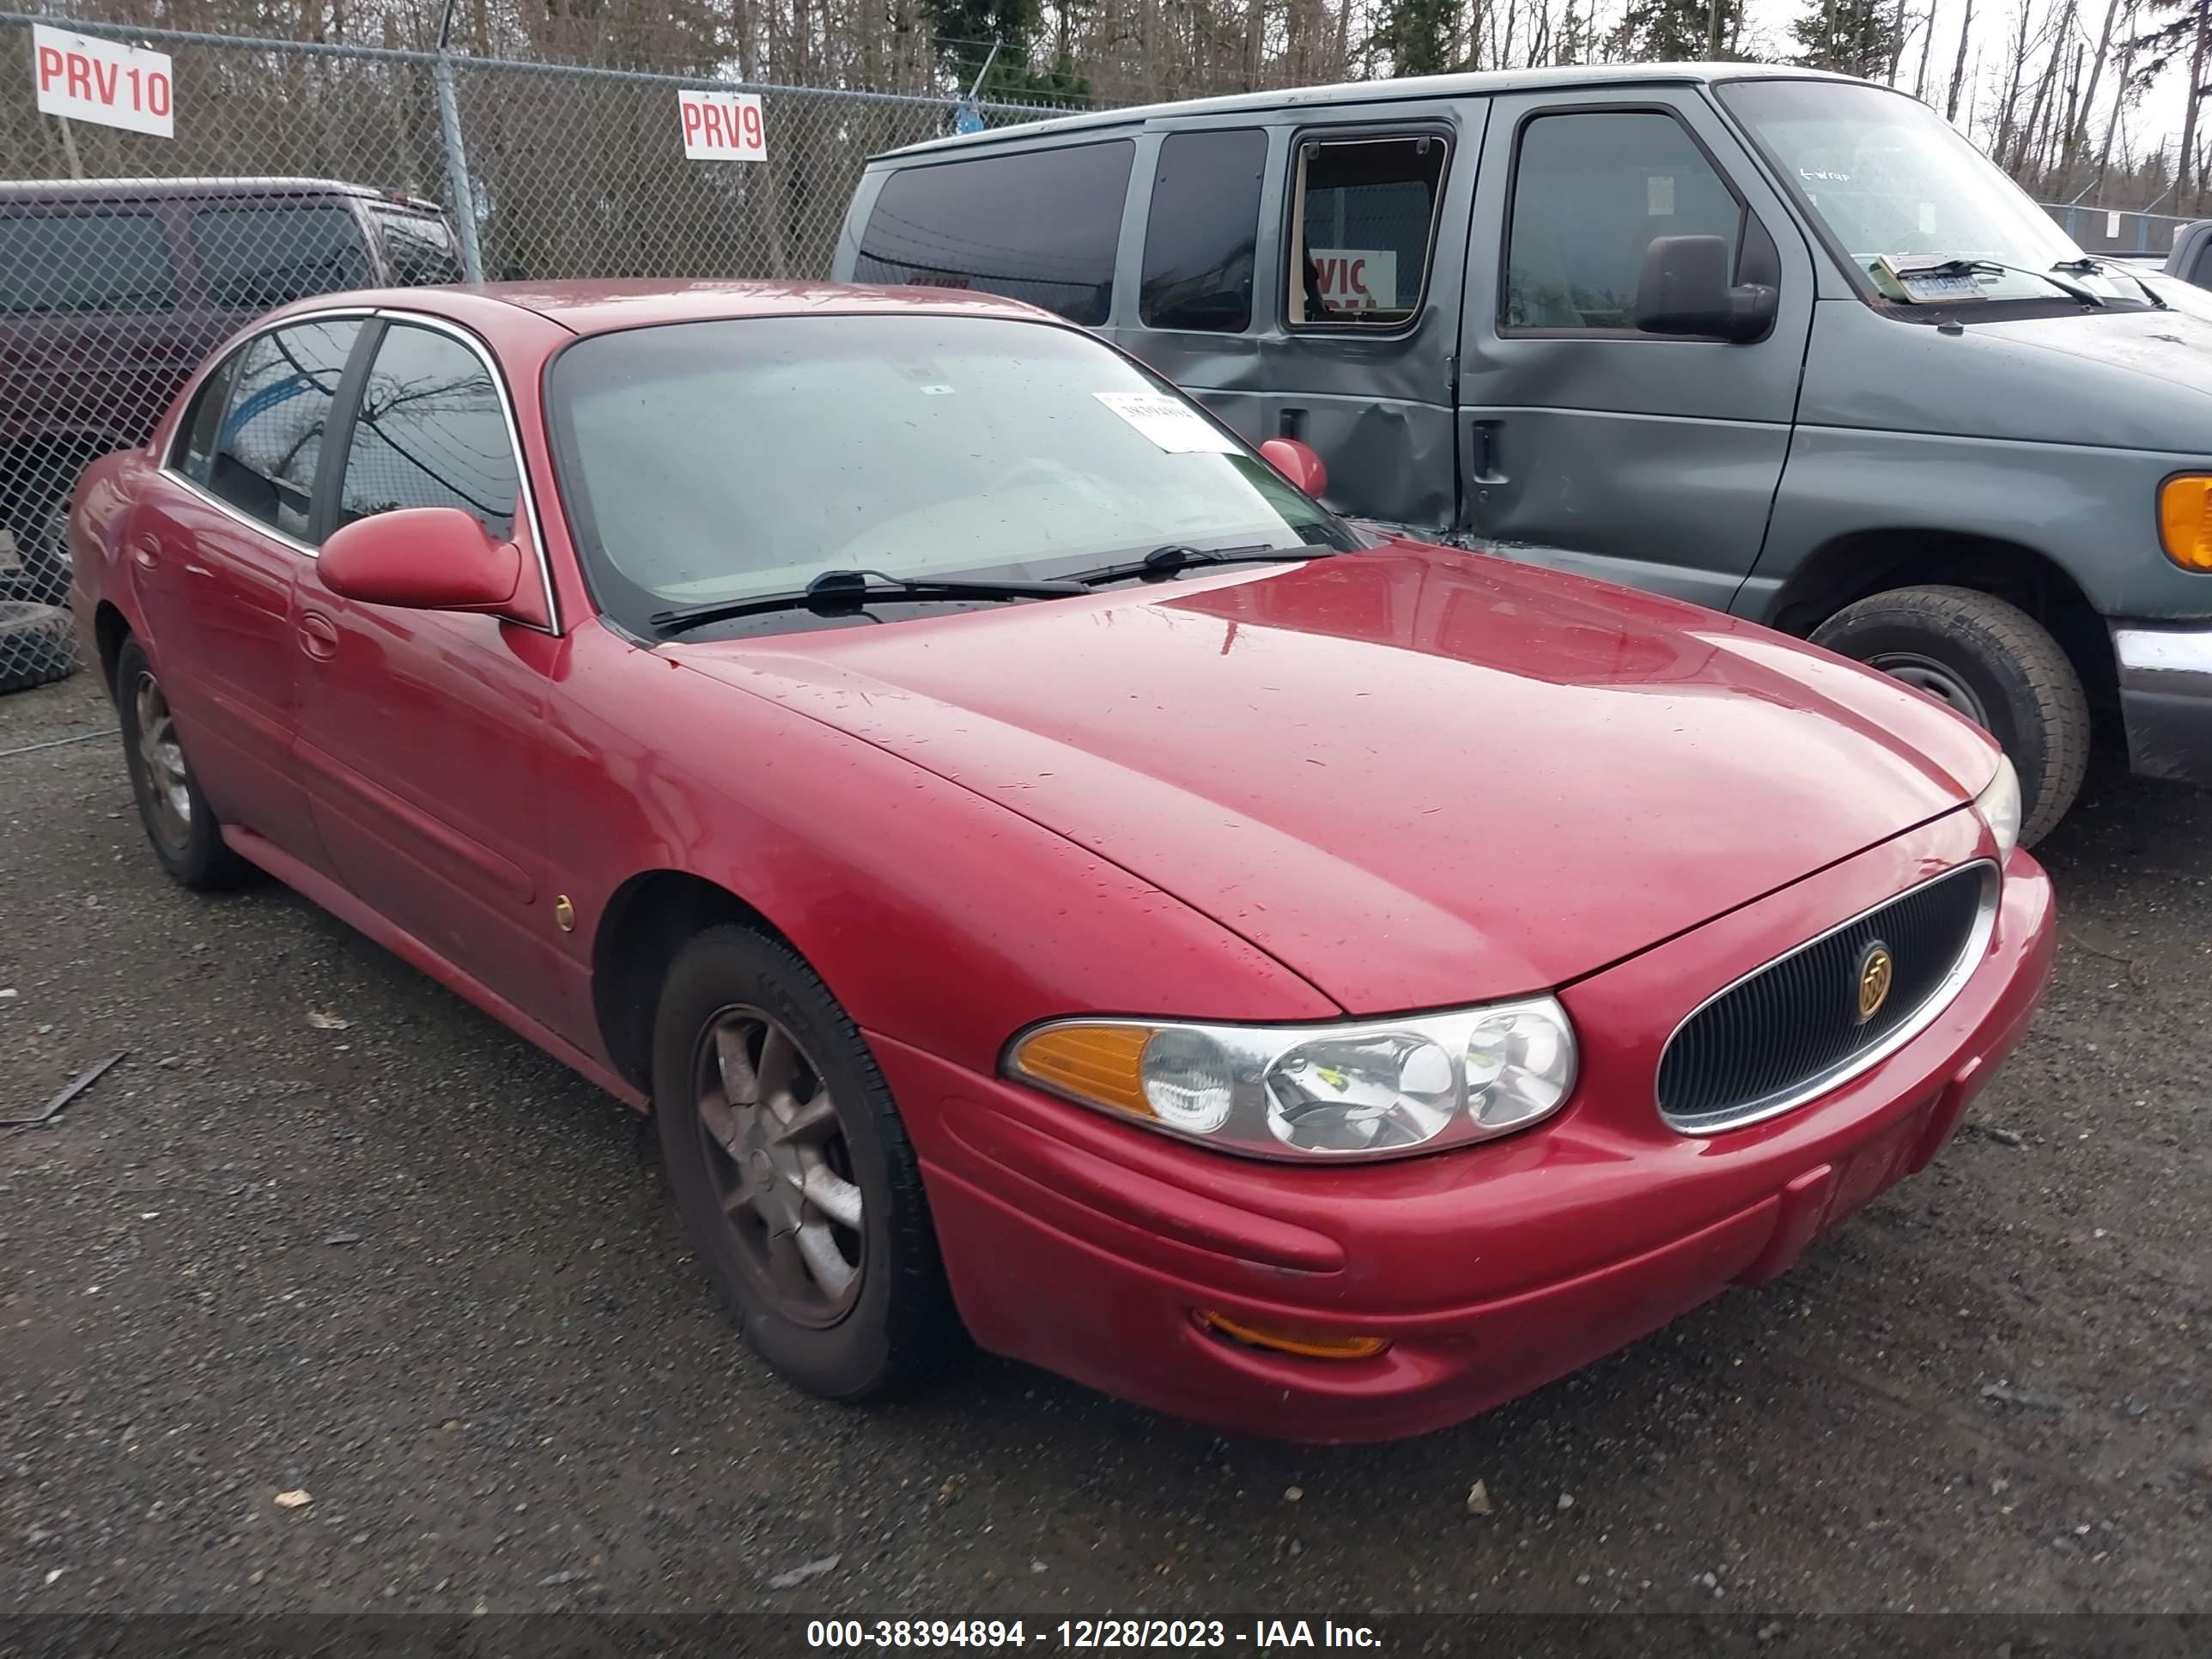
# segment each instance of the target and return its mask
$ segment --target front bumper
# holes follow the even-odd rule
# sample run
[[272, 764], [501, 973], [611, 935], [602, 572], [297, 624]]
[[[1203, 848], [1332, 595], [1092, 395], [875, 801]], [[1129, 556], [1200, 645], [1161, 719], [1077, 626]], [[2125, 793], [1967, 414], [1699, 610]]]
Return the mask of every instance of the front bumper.
[[2212, 626], [2114, 622], [2111, 630], [2131, 768], [2137, 774], [2212, 787]]
[[[1322, 1443], [1386, 1439], [1440, 1428], [1509, 1401], [1649, 1333], [1735, 1283], [1757, 1282], [1787, 1269], [1814, 1237], [1933, 1157], [2025, 1027], [2050, 972], [2054, 939], [2051, 886], [2027, 854], [2012, 857], [1988, 954], [1943, 1015], [1870, 1071], [1788, 1115], [1707, 1137], [1683, 1136], [1661, 1123], [1650, 1089], [1660, 1048], [1675, 1018], [1740, 973], [1911, 884], [1931, 867], [1990, 852], [1972, 815], [1961, 812], [1900, 837], [1563, 991], [1584, 1043], [1577, 1093], [1559, 1115], [1521, 1136], [1431, 1157], [1347, 1168], [1237, 1159], [1182, 1145], [871, 1034], [921, 1159], [934, 1222], [961, 1312], [979, 1343], [1114, 1394], [1227, 1431]], [[1300, 1358], [1231, 1344], [1194, 1322], [1200, 1308], [1250, 1323], [1389, 1337], [1382, 1354], [1351, 1362]]]

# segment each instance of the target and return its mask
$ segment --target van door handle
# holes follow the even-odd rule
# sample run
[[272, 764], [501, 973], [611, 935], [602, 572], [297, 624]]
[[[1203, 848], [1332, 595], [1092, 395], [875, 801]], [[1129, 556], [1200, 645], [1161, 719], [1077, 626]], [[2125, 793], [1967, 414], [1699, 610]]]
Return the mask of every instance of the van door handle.
[[335, 656], [338, 645], [338, 633], [329, 619], [314, 611], [303, 614], [297, 627], [301, 647], [308, 655], [319, 660], [328, 660]]
[[1286, 407], [1279, 410], [1277, 436], [1295, 441], [1301, 438], [1307, 411], [1302, 408]]
[[1477, 422], [1472, 426], [1471, 474], [1474, 481], [1485, 484], [1498, 484], [1508, 482], [1508, 476], [1499, 469], [1501, 422]]

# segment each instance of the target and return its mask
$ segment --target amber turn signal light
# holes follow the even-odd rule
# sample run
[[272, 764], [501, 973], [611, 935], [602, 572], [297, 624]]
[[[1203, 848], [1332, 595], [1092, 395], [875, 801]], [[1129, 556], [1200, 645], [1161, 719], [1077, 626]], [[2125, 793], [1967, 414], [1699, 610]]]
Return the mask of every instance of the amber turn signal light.
[[2196, 572], [2212, 573], [2212, 475], [2186, 475], [2167, 479], [2160, 492], [2160, 527], [2163, 548], [2169, 559], [2179, 568]]
[[1147, 1026], [1072, 1024], [1047, 1028], [1018, 1042], [1011, 1055], [1012, 1069], [1027, 1079], [1080, 1098], [1148, 1119], [1156, 1115], [1142, 1088], [1141, 1060], [1153, 1029]]
[[1389, 1339], [1377, 1336], [1311, 1332], [1234, 1320], [1217, 1311], [1198, 1309], [1194, 1316], [1202, 1328], [1244, 1346], [1310, 1358], [1336, 1360], [1354, 1360], [1373, 1357], [1389, 1347]]

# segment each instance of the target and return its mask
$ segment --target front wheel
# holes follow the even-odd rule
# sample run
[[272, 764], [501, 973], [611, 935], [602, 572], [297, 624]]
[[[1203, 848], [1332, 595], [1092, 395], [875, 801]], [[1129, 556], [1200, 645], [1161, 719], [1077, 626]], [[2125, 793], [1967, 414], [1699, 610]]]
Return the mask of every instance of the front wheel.
[[830, 1398], [854, 1401], [936, 1372], [959, 1352], [964, 1340], [938, 1253], [918, 1165], [889, 1091], [861, 1035], [808, 964], [782, 944], [743, 927], [724, 925], [701, 933], [681, 951], [669, 971], [655, 1018], [653, 1095], [666, 1165], [680, 1211], [714, 1290], [753, 1348], [802, 1389]]
[[1844, 608], [1813, 631], [1811, 641], [1881, 670], [1940, 700], [1996, 737], [2019, 773], [2023, 803], [2022, 844], [2032, 845], [2054, 827], [2074, 801], [2086, 775], [2091, 744], [2090, 716], [2078, 674], [2052, 636], [2028, 614], [1994, 596], [1966, 588], [1932, 586], [1898, 589], [1873, 595]]

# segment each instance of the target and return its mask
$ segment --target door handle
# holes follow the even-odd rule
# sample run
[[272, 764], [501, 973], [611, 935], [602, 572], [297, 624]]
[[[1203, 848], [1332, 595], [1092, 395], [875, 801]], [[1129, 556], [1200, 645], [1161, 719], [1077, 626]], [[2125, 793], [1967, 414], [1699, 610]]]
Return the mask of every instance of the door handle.
[[329, 619], [314, 611], [302, 614], [298, 625], [298, 634], [301, 647], [308, 655], [319, 660], [328, 660], [335, 656], [339, 643], [337, 631]]
[[1471, 476], [1475, 482], [1483, 484], [1500, 484], [1510, 481], [1508, 476], [1499, 470], [1501, 422], [1477, 422], [1472, 426], [1473, 453], [1471, 457]]

